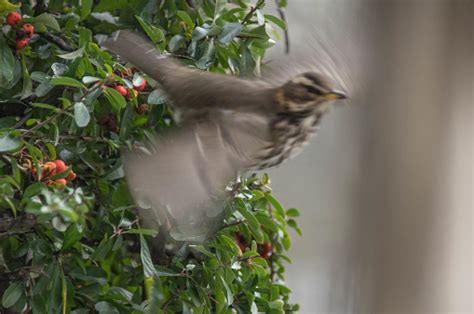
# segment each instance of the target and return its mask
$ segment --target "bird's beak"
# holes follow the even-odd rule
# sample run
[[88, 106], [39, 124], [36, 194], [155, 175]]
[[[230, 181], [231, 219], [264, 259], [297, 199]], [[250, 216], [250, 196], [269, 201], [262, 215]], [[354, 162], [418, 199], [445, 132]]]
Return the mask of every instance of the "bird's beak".
[[348, 98], [347, 94], [341, 91], [335, 90], [333, 90], [329, 92], [325, 94], [324, 93], [324, 97], [328, 100], [335, 100], [346, 99]]

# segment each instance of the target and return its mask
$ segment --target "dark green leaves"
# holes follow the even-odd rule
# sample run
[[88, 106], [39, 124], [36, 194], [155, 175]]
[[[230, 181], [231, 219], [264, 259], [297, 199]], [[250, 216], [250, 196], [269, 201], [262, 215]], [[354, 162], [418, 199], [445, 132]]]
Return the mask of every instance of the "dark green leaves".
[[53, 85], [58, 85], [74, 87], [79, 88], [87, 88], [81, 82], [73, 78], [69, 77], [54, 77], [56, 78], [52, 78], [49, 82]]
[[24, 292], [24, 287], [22, 283], [20, 282], [13, 282], [4, 292], [2, 298], [2, 303], [3, 307], [8, 308], [12, 307], [20, 299]]
[[9, 132], [0, 132], [0, 153], [11, 152], [12, 152], [16, 151], [20, 149], [22, 145], [22, 141], [17, 137], [13, 135]]
[[135, 16], [140, 25], [145, 32], [152, 41], [157, 44], [164, 40], [165, 37], [163, 31], [159, 28], [155, 26], [150, 24], [140, 17], [139, 16]]
[[[289, 304], [290, 290], [283, 285], [287, 249], [291, 246], [290, 228], [300, 232], [295, 219], [299, 214], [297, 210], [284, 208], [272, 194], [267, 177], [244, 178], [234, 188], [237, 198], [231, 200], [222, 216], [222, 225], [218, 221], [204, 242], [192, 244], [175, 239], [167, 246], [168, 237], [157, 232], [170, 232], [171, 238], [186, 229], [167, 230], [167, 224], [149, 227], [150, 216], [137, 213], [138, 204], [131, 198], [122, 163], [122, 153], [132, 147], [149, 147], [142, 144], [174, 127], [172, 104], [167, 101], [163, 87], [131, 65], [101, 49], [100, 44], [105, 37], [120, 29], [132, 29], [144, 32], [164, 55], [169, 54], [187, 66], [228, 75], [259, 74], [259, 68], [267, 50], [274, 42], [269, 38], [278, 38], [272, 23], [283, 29], [287, 25], [279, 18], [264, 14], [263, 1], [224, 0], [184, 1], [122, 1], [94, 0], [70, 1], [44, 1], [42, 14], [35, 17], [34, 7], [22, 5], [23, 23], [33, 23], [39, 35], [18, 53], [13, 47], [16, 34], [6, 28], [0, 36], [0, 78], [1, 112], [13, 110], [0, 120], [0, 217], [19, 219], [10, 235], [0, 229], [0, 277], [6, 278], [0, 311], [21, 312], [25, 307], [34, 313], [171, 313], [290, 312], [296, 308]], [[58, 159], [65, 163], [67, 172], [50, 173], [51, 162]]]
[[114, 89], [108, 87], [104, 89], [104, 94], [110, 103], [114, 108], [114, 109], [118, 111], [126, 106], [126, 102], [123, 96], [118, 92]]
[[11, 48], [8, 45], [3, 35], [4, 34], [0, 34], [0, 65], [1, 63], [0, 72], [0, 88], [5, 87], [9, 81], [13, 80], [14, 62], [15, 62]]
[[221, 31], [221, 32], [218, 37], [218, 39], [221, 43], [226, 44], [230, 43], [235, 37], [239, 34], [243, 27], [241, 23], [228, 23], [226, 24], [225, 24]]
[[35, 26], [38, 30], [40, 30], [45, 27], [49, 28], [55, 31], [60, 31], [60, 27], [59, 24], [56, 19], [52, 14], [47, 13], [43, 13], [33, 18], [32, 17], [31, 21]]

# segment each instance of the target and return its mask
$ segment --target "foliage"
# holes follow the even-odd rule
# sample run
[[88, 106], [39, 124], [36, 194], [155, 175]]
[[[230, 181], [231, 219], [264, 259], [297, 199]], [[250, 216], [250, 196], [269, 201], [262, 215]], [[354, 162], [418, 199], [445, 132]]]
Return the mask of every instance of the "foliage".
[[[264, 1], [227, 0], [163, 1], [148, 0], [114, 1], [110, 0], [36, 1], [9, 2], [0, 0], [0, 23], [4, 26], [0, 35], [0, 291], [2, 297], [0, 311], [34, 313], [100, 313], [251, 312], [283, 313], [297, 310], [297, 306], [289, 303], [290, 290], [283, 283], [285, 255], [291, 244], [287, 226], [299, 230], [293, 218], [299, 214], [296, 209], [285, 210], [272, 195], [266, 176], [241, 179], [234, 187], [235, 198], [228, 207], [222, 229], [210, 240], [200, 245], [184, 243], [170, 261], [153, 263], [147, 241], [153, 241], [156, 231], [140, 228], [140, 219], [135, 216], [120, 161], [120, 147], [127, 147], [173, 125], [172, 112], [154, 81], [116, 61], [114, 57], [100, 48], [99, 41], [118, 29], [125, 28], [144, 32], [162, 50], [199, 69], [237, 75], [257, 74], [266, 50], [278, 39], [277, 27], [285, 28], [285, 22], [275, 16], [263, 14]], [[21, 23], [6, 16], [14, 10], [21, 14]]]

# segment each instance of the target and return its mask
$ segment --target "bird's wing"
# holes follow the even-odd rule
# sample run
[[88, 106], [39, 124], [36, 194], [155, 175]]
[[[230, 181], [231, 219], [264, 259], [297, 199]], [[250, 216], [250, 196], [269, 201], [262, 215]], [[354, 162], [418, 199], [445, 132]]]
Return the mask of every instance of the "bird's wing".
[[273, 91], [270, 84], [259, 81], [254, 81], [242, 79], [233, 76], [197, 70], [180, 64], [171, 58], [163, 56], [150, 41], [138, 34], [130, 31], [123, 30], [118, 32], [111, 38], [103, 43], [103, 46], [134, 65], [159, 83], [174, 106], [191, 108], [214, 107], [245, 111], [246, 109], [254, 111], [256, 107], [266, 107], [261, 110], [271, 110]]
[[246, 168], [259, 150], [268, 145], [269, 133], [266, 120], [255, 115], [228, 112], [218, 112], [210, 114], [206, 122], [187, 123], [185, 127], [177, 130], [158, 140], [154, 144], [155, 151], [148, 155], [141, 154], [136, 151], [124, 154], [124, 170], [133, 196], [140, 206], [153, 208], [146, 214], [141, 216], [149, 226], [156, 226], [156, 219], [167, 220], [171, 226], [171, 234], [177, 239], [198, 240], [214, 229], [218, 222], [219, 214], [223, 212], [226, 198], [225, 188], [238, 172]]

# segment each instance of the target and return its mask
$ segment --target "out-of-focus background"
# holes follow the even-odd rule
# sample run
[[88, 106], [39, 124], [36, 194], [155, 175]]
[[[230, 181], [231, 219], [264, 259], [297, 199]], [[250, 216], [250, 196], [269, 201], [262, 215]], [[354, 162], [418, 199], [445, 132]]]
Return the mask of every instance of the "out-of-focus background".
[[[362, 0], [291, 0], [286, 11], [289, 25], [292, 54], [311, 54], [315, 61], [326, 65], [328, 53], [332, 59], [331, 68], [351, 94], [351, 100], [333, 109], [323, 122], [319, 134], [302, 154], [280, 168], [271, 171], [274, 190], [287, 207], [298, 207], [301, 211], [302, 238], [295, 236], [290, 254], [294, 262], [288, 268], [287, 281], [294, 292], [294, 301], [299, 302], [303, 313], [474, 313], [472, 258], [473, 249], [472, 222], [474, 186], [474, 95], [474, 2], [469, 0], [366, 1]], [[283, 49], [281, 45], [273, 54], [281, 56]]]

